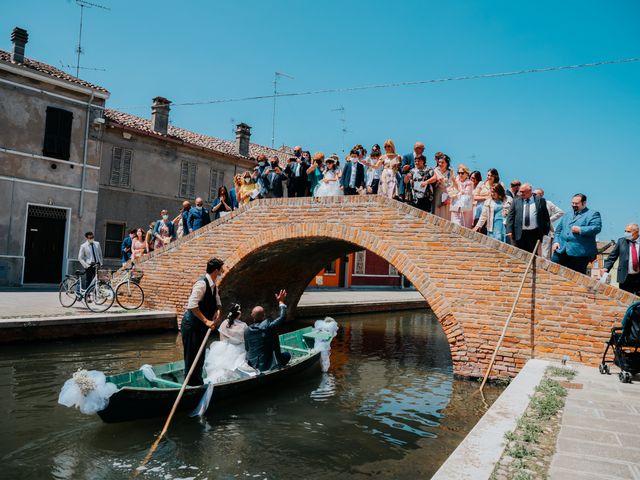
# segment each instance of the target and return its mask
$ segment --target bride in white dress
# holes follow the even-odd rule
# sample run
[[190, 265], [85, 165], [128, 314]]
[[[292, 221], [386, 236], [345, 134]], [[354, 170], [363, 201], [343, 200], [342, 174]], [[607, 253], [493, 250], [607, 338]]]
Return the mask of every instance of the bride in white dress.
[[323, 178], [320, 182], [315, 191], [314, 197], [342, 196], [343, 192], [340, 185], [340, 173], [336, 168], [336, 163], [334, 158], [330, 157], [325, 161], [326, 167]]
[[220, 383], [239, 379], [248, 375], [254, 375], [258, 372], [246, 363], [246, 353], [244, 339], [244, 332], [248, 325], [240, 320], [240, 310], [234, 319], [227, 319], [222, 322], [219, 328], [220, 340], [212, 343], [207, 351], [204, 366], [207, 375], [205, 381], [207, 383]]

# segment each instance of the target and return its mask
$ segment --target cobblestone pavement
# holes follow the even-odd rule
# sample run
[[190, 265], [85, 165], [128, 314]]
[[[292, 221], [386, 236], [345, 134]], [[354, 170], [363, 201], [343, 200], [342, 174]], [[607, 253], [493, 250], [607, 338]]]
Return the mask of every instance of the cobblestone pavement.
[[[0, 292], [0, 318], [39, 317], [77, 315], [91, 313], [82, 302], [77, 302], [72, 308], [65, 308], [60, 305], [57, 292], [24, 290], [13, 289], [13, 290]], [[301, 306], [341, 304], [342, 305], [376, 302], [396, 302], [422, 300], [422, 296], [414, 290], [348, 290], [342, 291], [338, 290], [314, 291], [305, 292], [299, 304]]]
[[612, 375], [601, 375], [597, 368], [577, 366], [578, 375], [572, 380], [572, 384], [582, 384], [582, 389], [569, 388], [556, 450], [548, 476], [551, 480], [640, 479], [640, 374], [634, 377], [634, 383], [622, 384], [618, 379], [618, 367], [611, 366]]

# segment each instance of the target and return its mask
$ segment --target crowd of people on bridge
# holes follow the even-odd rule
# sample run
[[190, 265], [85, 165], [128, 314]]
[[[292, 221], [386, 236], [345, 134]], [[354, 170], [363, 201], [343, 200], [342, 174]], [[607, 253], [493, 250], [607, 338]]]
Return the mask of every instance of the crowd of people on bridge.
[[[140, 228], [134, 231], [123, 242], [123, 263], [163, 246], [224, 216], [243, 205], [260, 198], [343, 196], [348, 195], [380, 195], [394, 200], [408, 203], [424, 211], [531, 252], [540, 244], [538, 254], [585, 274], [588, 265], [597, 254], [596, 237], [602, 226], [600, 213], [587, 208], [587, 196], [579, 192], [571, 198], [572, 213], [568, 215], [556, 205], [545, 198], [543, 189], [513, 179], [507, 188], [496, 168], [489, 168], [485, 175], [477, 170], [472, 171], [462, 163], [453, 168], [451, 158], [444, 152], [435, 152], [432, 164], [426, 159], [424, 142], [416, 142], [411, 153], [400, 155], [393, 141], [389, 138], [382, 145], [374, 144], [370, 152], [358, 143], [342, 160], [336, 153], [327, 157], [323, 152], [311, 153], [297, 145], [286, 165], [281, 165], [278, 157], [257, 156], [254, 169], [235, 175], [231, 189], [220, 185], [215, 199], [206, 207], [202, 198], [196, 198], [194, 206], [186, 200], [177, 216], [170, 218], [168, 210], [160, 211], [161, 218], [150, 224], [147, 232]], [[634, 278], [640, 278], [640, 268], [631, 264], [627, 272]], [[631, 224], [626, 229], [637, 232], [637, 225]], [[640, 288], [639, 281], [632, 285], [636, 290]]]

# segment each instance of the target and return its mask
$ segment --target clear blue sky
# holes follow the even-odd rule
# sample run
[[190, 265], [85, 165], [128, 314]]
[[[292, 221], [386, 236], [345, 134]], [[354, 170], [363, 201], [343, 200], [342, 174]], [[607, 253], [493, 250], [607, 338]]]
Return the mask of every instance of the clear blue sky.
[[[111, 90], [110, 106], [149, 117], [151, 98], [160, 94], [176, 102], [270, 94], [275, 70], [295, 76], [295, 80], [281, 79], [281, 91], [286, 92], [505, 71], [640, 56], [640, 2], [636, 1], [415, 1], [203, 1], [199, 2], [100, 0], [112, 10], [85, 9], [83, 65], [106, 68], [106, 72], [85, 70], [80, 75]], [[340, 152], [342, 141], [340, 115], [331, 109], [345, 106], [348, 146], [358, 143], [368, 146], [392, 137], [401, 153], [409, 153], [415, 140], [425, 141], [430, 162], [435, 151], [447, 151], [455, 164], [464, 163], [483, 172], [496, 166], [506, 183], [515, 177], [545, 187], [547, 197], [569, 211], [571, 194], [582, 191], [589, 196], [589, 206], [601, 211], [605, 225], [600, 240], [621, 237], [625, 223], [640, 221], [638, 174], [640, 167], [640, 63], [514, 77], [279, 99], [276, 144], [302, 145], [312, 151]], [[27, 56], [59, 66], [60, 61], [74, 65], [80, 9], [70, 0], [26, 0], [5, 3], [0, 21], [0, 48], [10, 50], [10, 30], [16, 25], [30, 30]], [[207, 106], [175, 107], [171, 113], [172, 124], [219, 137], [232, 138], [233, 121], [252, 125], [254, 142], [271, 145], [271, 100]]]

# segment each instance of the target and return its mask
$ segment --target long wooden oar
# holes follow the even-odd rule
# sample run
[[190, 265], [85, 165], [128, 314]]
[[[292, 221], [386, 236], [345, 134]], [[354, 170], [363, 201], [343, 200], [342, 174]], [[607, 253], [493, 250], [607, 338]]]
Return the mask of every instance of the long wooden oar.
[[132, 478], [136, 478], [142, 468], [148, 463], [168, 429], [174, 415], [180, 402], [184, 392], [201, 355], [204, 349], [212, 329], [208, 328], [204, 338], [197, 353], [194, 361], [187, 374], [177, 397], [162, 430], [152, 445], [145, 458], [133, 473]]
[[519, 299], [524, 286], [525, 281], [528, 275], [529, 271], [536, 256], [540, 242], [538, 239], [535, 246], [523, 275], [519, 289], [513, 303], [510, 313], [505, 322], [500, 336], [493, 353], [488, 367], [480, 387], [478, 391], [482, 392], [494, 364], [496, 356], [506, 333], [507, 329], [515, 311]]

